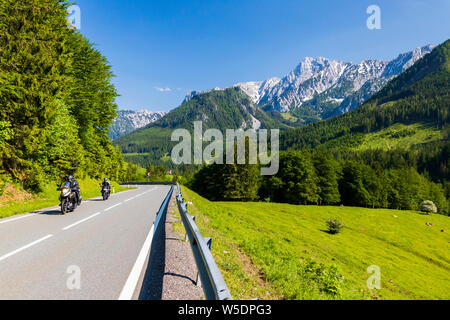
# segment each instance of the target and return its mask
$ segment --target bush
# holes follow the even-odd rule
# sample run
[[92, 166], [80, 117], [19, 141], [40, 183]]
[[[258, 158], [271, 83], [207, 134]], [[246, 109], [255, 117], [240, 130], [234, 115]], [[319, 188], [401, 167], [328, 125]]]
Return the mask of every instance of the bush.
[[341, 232], [344, 227], [344, 224], [338, 220], [336, 219], [329, 219], [327, 222], [327, 224], [328, 230], [330, 234], [337, 234]]
[[326, 265], [322, 263], [318, 263], [314, 261], [308, 261], [304, 267], [302, 274], [303, 279], [314, 282], [318, 289], [322, 292], [333, 295], [340, 295], [342, 290], [341, 286], [344, 279], [343, 275], [339, 272], [338, 267], [334, 265]]
[[429, 213], [437, 213], [438, 211], [437, 207], [432, 201], [428, 200], [424, 201], [423, 201], [420, 207], [420, 211], [422, 212]]

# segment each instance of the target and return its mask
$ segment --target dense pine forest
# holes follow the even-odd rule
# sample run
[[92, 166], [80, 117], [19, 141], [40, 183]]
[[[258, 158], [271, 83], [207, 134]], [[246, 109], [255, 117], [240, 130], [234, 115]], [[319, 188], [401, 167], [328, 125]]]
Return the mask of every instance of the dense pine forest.
[[432, 200], [436, 205], [440, 213], [449, 215], [449, 203], [443, 185], [432, 181], [428, 174], [420, 174], [415, 167], [404, 162], [394, 164], [389, 161], [371, 159], [368, 155], [361, 155], [348, 157], [334, 156], [322, 151], [292, 151], [280, 153], [280, 170], [277, 175], [268, 177], [260, 177], [258, 165], [210, 165], [203, 168], [194, 175], [189, 185], [195, 191], [213, 201], [263, 201], [304, 205], [340, 205], [373, 208], [386, 208], [404, 210], [418, 210], [424, 200]]
[[30, 191], [38, 191], [49, 181], [58, 181], [68, 174], [74, 174], [80, 178], [87, 177], [98, 178], [106, 176], [113, 180], [127, 180], [137, 170], [124, 162], [120, 150], [114, 147], [108, 138], [107, 131], [116, 115], [117, 106], [115, 100], [117, 93], [111, 82], [113, 75], [108, 61], [91, 43], [78, 32], [69, 26], [66, 19], [68, 5], [65, 1], [49, 0], [15, 1], [9, 0], [0, 0], [0, 186], [11, 182], [20, 184]]

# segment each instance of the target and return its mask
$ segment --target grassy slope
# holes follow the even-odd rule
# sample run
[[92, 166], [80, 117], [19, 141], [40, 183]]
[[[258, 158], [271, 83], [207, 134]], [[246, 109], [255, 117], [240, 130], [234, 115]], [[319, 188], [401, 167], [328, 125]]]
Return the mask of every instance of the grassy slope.
[[[304, 284], [296, 271], [305, 259], [336, 265], [345, 278], [341, 299], [450, 299], [450, 218], [440, 215], [422, 215], [417, 212], [343, 207], [294, 206], [285, 204], [263, 203], [212, 203], [183, 187], [184, 198], [194, 202], [188, 209], [195, 217], [204, 237], [213, 236], [213, 253], [235, 298], [244, 298], [333, 299], [332, 296], [320, 294]], [[382, 290], [368, 290], [366, 282], [370, 275], [366, 271], [371, 264], [381, 267]], [[331, 217], [337, 218], [347, 226], [341, 234], [331, 235], [325, 232], [325, 221]], [[426, 226], [427, 222], [433, 223], [431, 227]]]
[[[4, 197], [0, 197], [0, 218], [3, 218], [11, 216], [35, 211], [44, 208], [55, 206], [59, 204], [59, 193], [56, 189], [56, 184], [48, 184], [40, 195], [30, 195], [23, 192], [19, 192], [23, 195], [19, 198], [13, 196], [9, 197], [5, 193]], [[101, 196], [101, 190], [99, 186], [100, 181], [89, 179], [79, 180], [80, 187], [82, 191], [82, 195], [83, 199], [87, 199]], [[115, 189], [115, 192], [120, 192], [127, 189], [112, 181], [112, 185]], [[13, 190], [17, 194], [20, 188], [16, 186]]]
[[425, 144], [442, 140], [443, 138], [442, 131], [436, 128], [436, 126], [431, 123], [416, 123], [407, 125], [405, 124], [397, 123], [385, 129], [372, 133], [364, 135], [362, 141], [359, 145], [353, 149], [356, 151], [362, 151], [372, 149], [377, 149], [387, 151], [393, 149], [400, 149], [407, 150], [413, 147], [421, 144]]

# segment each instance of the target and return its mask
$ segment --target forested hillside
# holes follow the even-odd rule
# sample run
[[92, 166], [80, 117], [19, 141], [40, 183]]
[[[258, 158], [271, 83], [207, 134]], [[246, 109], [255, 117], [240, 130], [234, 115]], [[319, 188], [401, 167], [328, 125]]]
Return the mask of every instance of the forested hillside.
[[[367, 163], [372, 162], [374, 158], [381, 158], [384, 166], [395, 167], [407, 165], [417, 168], [419, 172], [429, 174], [434, 181], [446, 184], [447, 196], [450, 195], [449, 143], [450, 91], [450, 39], [436, 48], [412, 67], [392, 81], [369, 101], [359, 108], [342, 116], [294, 130], [288, 130], [282, 133], [282, 140], [283, 149], [311, 150], [315, 149], [328, 150], [334, 150], [340, 157], [363, 160]], [[429, 128], [421, 136], [412, 124], [419, 124], [423, 128]], [[394, 133], [392, 127], [402, 125], [405, 129]], [[357, 152], [363, 144], [366, 152]], [[408, 148], [401, 148], [406, 141]], [[398, 142], [392, 148], [392, 140]], [[380, 142], [388, 147], [380, 148]]]
[[359, 134], [369, 133], [386, 128], [395, 123], [432, 122], [439, 128], [443, 129], [448, 125], [450, 114], [450, 40], [448, 40], [418, 62], [412, 67], [392, 81], [364, 105], [353, 111], [341, 116], [294, 130], [289, 130], [283, 133], [282, 143], [285, 149], [293, 148], [298, 149], [304, 149], [322, 147], [350, 148], [359, 143], [358, 139]]
[[[190, 185], [197, 192], [211, 200], [241, 201], [258, 200], [296, 204], [343, 205], [376, 208], [407, 209], [418, 210], [424, 200], [431, 200], [437, 205], [439, 213], [450, 214], [450, 163], [449, 122], [450, 100], [450, 41], [447, 41], [391, 82], [368, 102], [356, 110], [339, 117], [300, 128], [283, 131], [280, 138], [283, 151], [280, 156], [280, 171], [274, 176], [259, 178], [253, 174], [257, 167], [232, 165], [225, 171], [214, 165], [205, 167], [196, 174]], [[252, 177], [250, 186], [239, 188], [239, 179], [247, 180]]]
[[98, 178], [106, 175], [115, 181], [123, 178], [128, 168], [122, 158], [120, 150], [112, 145], [108, 137], [107, 130], [116, 114], [117, 107], [115, 100], [117, 93], [111, 82], [113, 75], [108, 61], [91, 43], [78, 32], [67, 26], [67, 3], [56, 0], [40, 0], [24, 1], [0, 0], [0, 186], [8, 182], [18, 182], [27, 189], [38, 192], [48, 181], [57, 180], [70, 173], [80, 176]]
[[239, 87], [217, 90], [197, 95], [174, 110], [161, 119], [143, 128], [123, 137], [118, 138], [114, 142], [126, 154], [130, 154], [126, 159], [146, 167], [149, 163], [157, 164], [164, 162], [164, 158], [169, 154], [176, 143], [171, 143], [171, 135], [174, 129], [183, 128], [193, 131], [194, 121], [202, 121], [203, 129], [214, 128], [225, 132], [226, 129], [251, 129], [288, 128], [289, 126], [282, 123], [281, 116], [277, 119], [262, 111]]

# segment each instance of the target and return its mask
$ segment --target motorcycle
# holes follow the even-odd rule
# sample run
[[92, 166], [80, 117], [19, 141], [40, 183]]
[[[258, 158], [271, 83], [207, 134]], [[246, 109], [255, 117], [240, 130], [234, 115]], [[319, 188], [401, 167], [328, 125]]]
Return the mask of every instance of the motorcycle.
[[100, 185], [102, 188], [102, 197], [104, 201], [108, 200], [109, 196], [110, 198], [110, 192], [111, 194], [110, 188], [109, 186], [100, 184]]
[[77, 207], [79, 205], [78, 200], [76, 194], [74, 190], [72, 190], [70, 182], [66, 182], [57, 190], [61, 192], [60, 195], [60, 203], [62, 216], [69, 212], [73, 212]]

